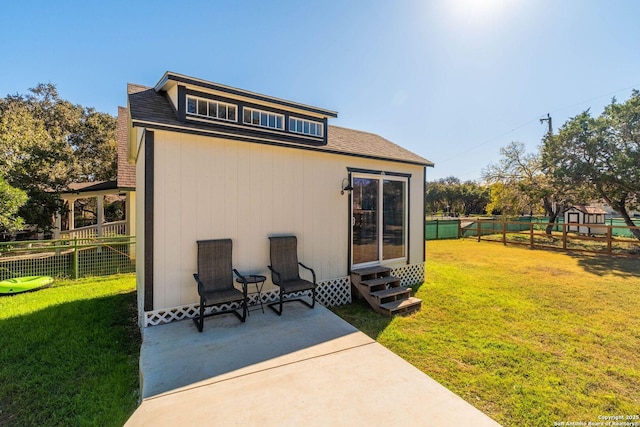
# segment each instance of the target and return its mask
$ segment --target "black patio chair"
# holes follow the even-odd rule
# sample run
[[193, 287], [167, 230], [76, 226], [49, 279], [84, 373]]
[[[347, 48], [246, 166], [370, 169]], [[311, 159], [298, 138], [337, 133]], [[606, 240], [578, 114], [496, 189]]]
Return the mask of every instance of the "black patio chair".
[[[313, 309], [315, 305], [316, 293], [316, 275], [313, 269], [306, 266], [298, 261], [297, 252], [297, 238], [294, 236], [285, 236], [283, 237], [270, 237], [270, 257], [271, 263], [268, 267], [272, 274], [272, 282], [279, 287], [279, 301], [269, 304], [269, 307], [281, 316], [283, 302], [299, 301]], [[311, 304], [301, 298], [292, 298], [284, 300], [286, 294], [298, 293], [309, 290], [312, 290], [312, 300]], [[299, 266], [311, 272], [313, 278], [313, 282], [302, 279], [299, 274]], [[275, 304], [279, 305], [279, 309], [274, 308]]]
[[[218, 240], [207, 240], [197, 241], [198, 247], [198, 256], [197, 260], [198, 272], [192, 275], [197, 283], [200, 300], [199, 315], [192, 319], [201, 333], [203, 329], [204, 318], [219, 314], [232, 313], [244, 323], [247, 313], [247, 286], [246, 279], [236, 270], [232, 268], [232, 239], [220, 239]], [[205, 316], [205, 307], [219, 306], [227, 304], [228, 308], [212, 312]], [[234, 287], [234, 273], [243, 281], [243, 292]], [[230, 306], [234, 303], [239, 303], [242, 308], [242, 314]]]

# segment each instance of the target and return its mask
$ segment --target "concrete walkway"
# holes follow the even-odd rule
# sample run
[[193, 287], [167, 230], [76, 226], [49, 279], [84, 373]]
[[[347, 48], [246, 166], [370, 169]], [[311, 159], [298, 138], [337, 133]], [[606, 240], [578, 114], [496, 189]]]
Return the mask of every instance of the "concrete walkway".
[[283, 315], [279, 317], [270, 310], [253, 312], [244, 325], [231, 315], [216, 316], [205, 320], [204, 332], [199, 334], [191, 320], [144, 329], [140, 359], [142, 403], [125, 426], [215, 425], [306, 426], [414, 425], [427, 426], [499, 426], [494, 421], [405, 361], [321, 306], [312, 310], [298, 303], [285, 304]]

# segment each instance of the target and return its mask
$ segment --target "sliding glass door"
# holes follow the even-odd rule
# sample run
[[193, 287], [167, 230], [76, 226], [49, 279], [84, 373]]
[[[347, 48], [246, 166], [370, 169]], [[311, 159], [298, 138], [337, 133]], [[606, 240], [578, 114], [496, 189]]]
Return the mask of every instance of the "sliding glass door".
[[392, 177], [380, 175], [354, 174], [352, 180], [352, 266], [361, 266], [379, 264], [384, 261], [406, 258], [407, 212], [407, 179], [403, 177]]

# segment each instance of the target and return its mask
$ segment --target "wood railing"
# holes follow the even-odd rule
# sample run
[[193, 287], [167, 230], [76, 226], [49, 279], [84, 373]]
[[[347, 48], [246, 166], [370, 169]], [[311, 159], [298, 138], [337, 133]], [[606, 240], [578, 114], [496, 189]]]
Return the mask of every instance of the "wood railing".
[[[98, 226], [96, 225], [77, 228], [73, 230], [68, 230], [60, 232], [60, 238], [77, 238], [81, 239], [98, 237]], [[126, 221], [115, 221], [117, 222], [106, 223], [102, 224], [102, 237], [109, 237], [126, 235]]]

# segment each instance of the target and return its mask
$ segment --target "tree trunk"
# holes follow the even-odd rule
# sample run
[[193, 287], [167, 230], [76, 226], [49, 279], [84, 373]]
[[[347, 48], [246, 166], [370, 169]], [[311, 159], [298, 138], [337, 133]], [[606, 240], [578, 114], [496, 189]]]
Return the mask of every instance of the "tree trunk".
[[[619, 214], [620, 213], [624, 220], [626, 225], [631, 227], [635, 227], [635, 225], [628, 213], [625, 207], [620, 206], [618, 210]], [[631, 233], [639, 240], [640, 240], [640, 229], [635, 228], [630, 228]]]
[[549, 223], [547, 226], [545, 231], [547, 235], [551, 235], [553, 227], [553, 222], [554, 224], [557, 214], [553, 209], [552, 204], [548, 197], [543, 197], [542, 202], [545, 214], [545, 215], [549, 217]]
[[547, 235], [551, 235], [553, 230], [554, 225], [558, 216], [558, 212], [552, 212], [552, 213], [549, 217], [549, 223], [547, 226], [545, 231]]

